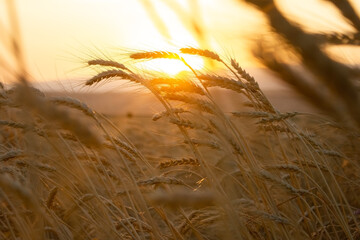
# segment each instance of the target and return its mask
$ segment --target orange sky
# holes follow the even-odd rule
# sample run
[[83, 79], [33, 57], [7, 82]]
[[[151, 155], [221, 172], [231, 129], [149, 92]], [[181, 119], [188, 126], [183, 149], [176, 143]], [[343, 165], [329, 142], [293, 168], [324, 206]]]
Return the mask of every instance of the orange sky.
[[[189, 4], [190, 0], [152, 0], [159, 16], [164, 20], [170, 36], [168, 40], [157, 30], [140, 0], [17, 0], [18, 13], [20, 21], [28, 69], [35, 80], [40, 81], [74, 79], [88, 74], [83, 67], [85, 61], [96, 56], [113, 56], [119, 59], [123, 58], [123, 54], [133, 50], [170, 50], [185, 46], [192, 46], [197, 47], [198, 43], [174, 12], [163, 2], [172, 1], [178, 2], [185, 12], [190, 12]], [[242, 65], [252, 67], [254, 63], [251, 57], [251, 43], [265, 28], [260, 14], [236, 0], [198, 0], [200, 13], [210, 47], [224, 56], [235, 56]], [[336, 18], [337, 12], [328, 5], [324, 6], [324, 0], [282, 0], [277, 2], [295, 19], [302, 16], [309, 29], [315, 28], [324, 30], [349, 29], [344, 23]], [[195, 59], [194, 64], [201, 68], [203, 63]], [[158, 66], [160, 70], [164, 69]]]

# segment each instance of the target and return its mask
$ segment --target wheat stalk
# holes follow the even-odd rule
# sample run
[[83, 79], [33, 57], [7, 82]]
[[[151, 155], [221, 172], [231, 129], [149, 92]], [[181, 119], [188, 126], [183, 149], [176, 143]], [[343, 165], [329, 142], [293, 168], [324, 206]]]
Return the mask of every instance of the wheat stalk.
[[0, 162], [4, 162], [9, 160], [12, 159], [16, 158], [23, 157], [26, 155], [24, 151], [19, 149], [12, 149], [8, 151], [1, 155], [0, 156]]
[[130, 71], [129, 70], [125, 65], [115, 61], [109, 60], [98, 59], [94, 59], [87, 62], [89, 66], [96, 65], [108, 67], [112, 67], [121, 69]]
[[246, 87], [242, 82], [238, 81], [228, 78], [219, 76], [211, 75], [199, 75], [198, 78], [205, 81], [203, 81], [203, 85], [206, 87], [211, 87], [216, 86], [235, 91], [241, 93], [243, 93], [243, 89], [247, 88]]
[[130, 55], [130, 58], [135, 59], [160, 59], [158, 58], [173, 59], [182, 60], [182, 59], [177, 53], [162, 51], [150, 51], [148, 52], [142, 52], [134, 53]]
[[76, 99], [68, 97], [53, 97], [49, 99], [50, 101], [56, 104], [62, 105], [77, 109], [81, 111], [86, 115], [92, 117], [94, 117], [94, 111], [84, 103], [83, 103]]
[[149, 179], [143, 180], [138, 181], [137, 183], [139, 186], [156, 185], [162, 184], [179, 185], [185, 185], [185, 183], [181, 180], [175, 178], [167, 177], [162, 177], [156, 176], [158, 177], [153, 177]]
[[117, 77], [123, 79], [132, 81], [137, 82], [139, 81], [137, 77], [136, 79], [134, 76], [127, 73], [121, 70], [110, 70], [102, 72], [88, 80], [85, 84], [85, 85], [90, 86], [101, 81], [105, 79], [115, 78]]
[[194, 166], [198, 166], [200, 165], [198, 160], [193, 158], [181, 158], [183, 159], [172, 160], [161, 162], [158, 166], [159, 169], [163, 169], [175, 166], [190, 165]]
[[180, 51], [181, 53], [194, 55], [198, 55], [200, 56], [209, 58], [217, 61], [222, 62], [222, 61], [219, 56], [219, 55], [214, 52], [213, 52], [209, 50], [205, 50], [193, 48], [189, 47], [191, 48], [181, 48]]
[[213, 130], [208, 126], [194, 122], [189, 121], [191, 120], [182, 119], [170, 118], [170, 122], [177, 125], [188, 128], [192, 129], [196, 129], [205, 131], [209, 133], [213, 133]]
[[159, 113], [154, 114], [152, 118], [153, 121], [156, 121], [163, 117], [168, 116], [170, 116], [172, 114], [176, 114], [189, 112], [189, 111], [183, 108], [171, 108], [171, 109], [163, 111]]

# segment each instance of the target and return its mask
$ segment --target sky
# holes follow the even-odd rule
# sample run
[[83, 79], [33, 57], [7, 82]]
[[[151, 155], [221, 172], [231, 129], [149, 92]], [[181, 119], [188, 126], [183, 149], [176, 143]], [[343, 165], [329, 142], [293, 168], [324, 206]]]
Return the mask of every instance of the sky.
[[[219, 53], [226, 58], [235, 57], [242, 66], [252, 68], [258, 66], [251, 54], [254, 42], [267, 33], [265, 22], [261, 14], [237, 0], [86, 0], [16, 0], [17, 10], [21, 32], [24, 52], [27, 67], [33, 80], [39, 82], [60, 81], [85, 78], [90, 74], [86, 66], [86, 61], [98, 57], [112, 58], [128, 63], [127, 55], [131, 52], [145, 50], [167, 50], [171, 51], [185, 46], [200, 47], [205, 46]], [[351, 30], [343, 21], [339, 20], [337, 12], [323, 0], [278, 0], [278, 4], [291, 18], [304, 24], [310, 30], [334, 31], [338, 29]], [[181, 64], [172, 68], [168, 62], [156, 62], [149, 65], [141, 63], [140, 68], [149, 68], [174, 74], [181, 70], [185, 70]], [[205, 44], [198, 39], [189, 28], [192, 18], [199, 23], [204, 33]], [[156, 12], [156, 16], [165, 27], [167, 33], [162, 32], [145, 4], [147, 1], [151, 3]], [[195, 68], [200, 69], [204, 67], [203, 59], [195, 58], [188, 60]], [[198, 11], [192, 12], [197, 7], [192, 5], [196, 1]], [[1, 21], [6, 23], [6, 19], [0, 17]], [[4, 0], [0, 3], [4, 6]], [[178, 12], [182, 12], [179, 18]]]

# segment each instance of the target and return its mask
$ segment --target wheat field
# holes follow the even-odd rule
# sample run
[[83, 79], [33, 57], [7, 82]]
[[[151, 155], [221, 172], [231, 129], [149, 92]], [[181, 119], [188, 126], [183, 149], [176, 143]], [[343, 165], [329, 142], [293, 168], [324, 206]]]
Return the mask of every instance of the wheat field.
[[[127, 83], [142, 90], [137, 93], [151, 95], [161, 106], [162, 110], [151, 117], [139, 117], [130, 113], [125, 116], [110, 116], [94, 110], [79, 100], [66, 96], [55, 96], [36, 89], [28, 79], [19, 58], [16, 84], [0, 84], [0, 239], [39, 239], [54, 240], [77, 239], [99, 240], [106, 239], [191, 239], [203, 240], [229, 239], [360, 239], [360, 141], [359, 93], [356, 86], [359, 79], [359, 69], [345, 65], [334, 59], [323, 48], [323, 44], [359, 44], [360, 20], [348, 7], [333, 1], [356, 31], [352, 34], [332, 35], [309, 34], [286, 19], [271, 1], [248, 1], [250, 4], [263, 12], [274, 32], [288, 47], [297, 58], [305, 70], [312, 73], [316, 82], [308, 82], [302, 74], [284, 62], [264, 45], [260, 44], [254, 53], [262, 63], [290, 85], [316, 109], [313, 113], [281, 112], [275, 108], [259, 86], [257, 80], [244, 69], [235, 57], [226, 58], [213, 51], [191, 47], [180, 48], [176, 51], [134, 51], [127, 55], [128, 60], [122, 62], [105, 58], [88, 59], [85, 64], [95, 73], [82, 83], [84, 89], [95, 89], [102, 85]], [[175, 77], [153, 71], [145, 71], [136, 67], [137, 62], [152, 61], [156, 59], [167, 59], [183, 65], [189, 70]], [[185, 55], [195, 55], [221, 67], [221, 71], [197, 70], [184, 59]], [[215, 91], [223, 91], [238, 102], [230, 112], [220, 104]]]

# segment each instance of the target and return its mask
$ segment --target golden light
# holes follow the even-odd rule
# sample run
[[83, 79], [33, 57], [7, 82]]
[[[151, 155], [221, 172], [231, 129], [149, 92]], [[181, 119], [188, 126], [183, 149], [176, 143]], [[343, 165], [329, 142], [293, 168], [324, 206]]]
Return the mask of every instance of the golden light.
[[[162, 72], [168, 75], [173, 76], [174, 76], [184, 71], [190, 71], [190, 69], [182, 62], [178, 60], [172, 59], [154, 59], [152, 60], [136, 63], [137, 67], [146, 71], [155, 71]], [[204, 68], [204, 61], [201, 57], [182, 54], [178, 54], [180, 55], [184, 58], [187, 63], [195, 70], [200, 70]]]
[[[168, 5], [163, 3], [160, 1], [153, 1], [153, 6], [165, 27], [167, 31], [167, 40], [163, 34], [157, 41], [152, 41], [152, 46], [150, 51], [154, 51], [154, 49], [159, 49], [159, 51], [166, 51], [178, 53], [178, 49], [189, 46], [198, 48], [199, 44], [191, 32], [186, 27], [175, 13]], [[183, 71], [191, 71], [182, 61], [171, 59], [152, 59], [154, 60], [145, 61], [137, 63], [137, 65], [140, 69], [157, 71], [162, 72], [170, 76], [174, 76]], [[204, 68], [204, 61], [201, 57], [182, 54], [178, 54], [195, 70], [199, 70]], [[154, 29], [157, 35], [161, 32], [154, 23]], [[187, 6], [186, 1], [181, 0], [176, 3]]]

